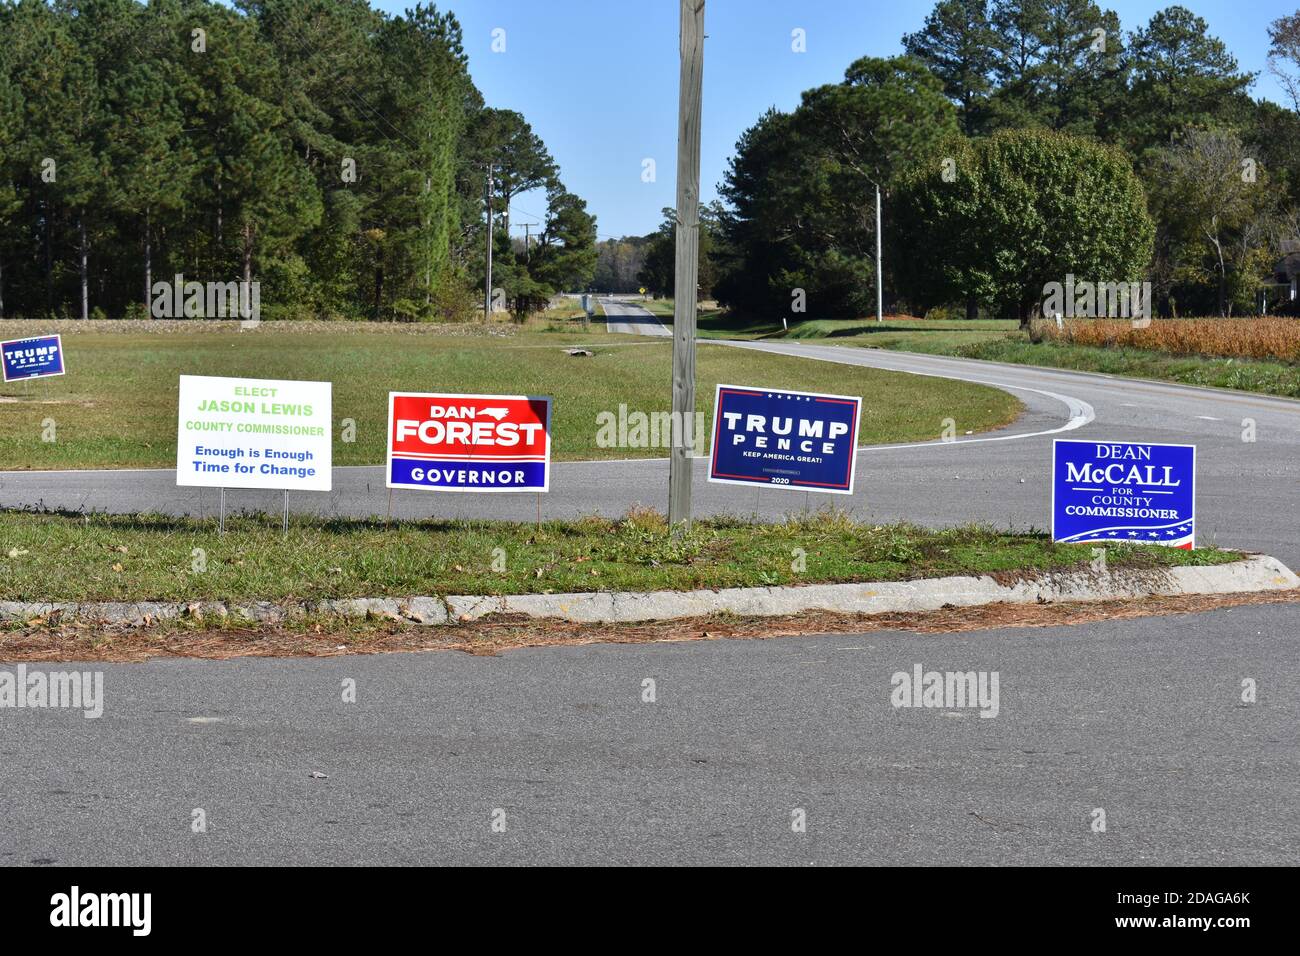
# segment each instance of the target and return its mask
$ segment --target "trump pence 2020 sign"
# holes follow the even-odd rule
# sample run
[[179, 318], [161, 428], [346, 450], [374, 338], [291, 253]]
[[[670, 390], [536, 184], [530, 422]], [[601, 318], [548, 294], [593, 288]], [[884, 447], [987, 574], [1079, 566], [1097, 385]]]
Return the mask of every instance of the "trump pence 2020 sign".
[[46, 336], [0, 342], [0, 371], [4, 382], [24, 380], [33, 378], [63, 375], [65, 371], [60, 335]]
[[1064, 543], [1116, 541], [1155, 544], [1191, 549], [1194, 543], [1195, 446], [1123, 442], [1056, 440], [1053, 449], [1052, 540]]
[[715, 399], [714, 428], [709, 480], [717, 483], [755, 485], [838, 494], [852, 494], [855, 475], [857, 437], [861, 400], [857, 397], [722, 385], [718, 385]]
[[388, 488], [472, 492], [544, 492], [549, 490], [550, 428], [550, 397], [393, 392], [389, 396], [387, 483]]

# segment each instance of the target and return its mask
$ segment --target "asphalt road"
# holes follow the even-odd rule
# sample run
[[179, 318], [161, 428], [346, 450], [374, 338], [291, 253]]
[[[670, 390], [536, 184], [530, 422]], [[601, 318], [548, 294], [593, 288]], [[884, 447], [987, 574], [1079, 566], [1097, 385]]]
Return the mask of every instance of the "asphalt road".
[[[104, 672], [105, 715], [94, 721], [68, 711], [0, 710], [0, 863], [27, 865], [135, 863], [470, 863], [1291, 864], [1300, 863], [1299, 606], [1291, 604], [1082, 625], [939, 635], [894, 632], [782, 639], [528, 649], [489, 658], [443, 653], [302, 660], [174, 661], [90, 667]], [[859, 515], [936, 524], [981, 520], [1021, 527], [1047, 525], [1047, 473], [1053, 436], [1197, 443], [1200, 540], [1261, 550], [1300, 566], [1300, 403], [1105, 377], [823, 345], [757, 345], [799, 355], [989, 382], [1021, 396], [1027, 413], [1009, 429], [956, 442], [863, 449], [853, 508]], [[0, 503], [193, 513], [199, 502], [164, 472], [0, 474]], [[635, 501], [661, 505], [666, 495], [666, 462], [558, 464], [547, 514], [619, 513]], [[998, 672], [999, 716], [983, 720], [973, 709], [894, 709], [891, 674], [924, 670]], [[382, 513], [387, 502], [379, 468], [338, 469], [333, 496], [292, 496], [293, 507], [348, 514]], [[532, 496], [397, 496], [395, 515], [470, 514], [532, 519]], [[696, 511], [779, 514], [803, 501], [771, 490], [740, 501], [733, 488], [705, 485], [701, 469]], [[230, 506], [278, 508], [279, 495], [230, 493]], [[1240, 701], [1245, 678], [1258, 681], [1257, 702]], [[357, 703], [342, 702], [341, 681], [356, 680]], [[655, 680], [656, 703], [642, 702], [644, 679]], [[206, 814], [207, 833], [191, 832], [195, 809]], [[1243, 419], [1253, 419], [1257, 441], [1242, 442]], [[1098, 808], [1107, 814], [1104, 834], [1090, 829]], [[796, 810], [806, 813], [806, 833], [791, 831]], [[505, 832], [492, 829], [496, 810], [504, 812]]]
[[672, 336], [671, 327], [665, 324], [643, 307], [611, 298], [605, 298], [600, 301], [605, 313], [607, 329], [611, 332], [656, 336]]
[[[104, 716], [29, 710], [0, 712], [0, 862], [72, 864], [578, 863], [607, 864], [1291, 864], [1300, 863], [1300, 767], [1294, 731], [1300, 723], [1300, 660], [1294, 607], [1257, 606], [1197, 615], [945, 636], [893, 632], [769, 640], [527, 649], [485, 658], [450, 652], [304, 660], [171, 661], [104, 667]], [[985, 720], [975, 711], [891, 707], [892, 674], [929, 669], [998, 672], [998, 716]], [[1245, 677], [1259, 681], [1255, 704], [1239, 700]], [[341, 683], [356, 680], [356, 703], [342, 703]], [[656, 703], [641, 702], [644, 679], [655, 680]], [[191, 832], [195, 809], [205, 811], [207, 833]], [[1090, 829], [1095, 809], [1105, 810], [1105, 833]], [[792, 831], [792, 813], [806, 813], [806, 833]], [[491, 828], [497, 809], [504, 811], [505, 832]]]

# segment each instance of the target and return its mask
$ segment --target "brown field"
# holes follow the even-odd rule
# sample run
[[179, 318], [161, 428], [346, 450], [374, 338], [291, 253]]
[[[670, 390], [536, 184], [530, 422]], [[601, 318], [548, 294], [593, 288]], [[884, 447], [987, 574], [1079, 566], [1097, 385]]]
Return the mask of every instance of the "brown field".
[[1146, 328], [1134, 329], [1128, 319], [1067, 319], [1062, 330], [1050, 321], [1035, 322], [1031, 331], [1033, 341], [1052, 341], [1099, 347], [1127, 347], [1180, 355], [1197, 355], [1300, 363], [1300, 319], [1272, 317], [1215, 318], [1155, 320]]

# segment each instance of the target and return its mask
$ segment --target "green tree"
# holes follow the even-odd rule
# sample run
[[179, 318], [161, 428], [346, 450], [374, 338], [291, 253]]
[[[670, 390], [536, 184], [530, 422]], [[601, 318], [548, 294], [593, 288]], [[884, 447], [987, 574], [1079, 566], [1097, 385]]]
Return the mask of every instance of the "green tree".
[[1251, 309], [1260, 284], [1271, 264], [1272, 236], [1271, 223], [1277, 206], [1264, 171], [1256, 167], [1235, 132], [1224, 130], [1190, 131], [1176, 144], [1157, 152], [1152, 158], [1152, 206], [1161, 225], [1161, 245], [1168, 250], [1168, 280], [1171, 285], [1207, 285], [1215, 289], [1214, 302], [1221, 317], [1229, 315], [1234, 308]]
[[[484, 163], [498, 164], [493, 201], [507, 235], [510, 203], [519, 191], [558, 184], [558, 171], [539, 138], [518, 113], [491, 110], [469, 77], [457, 18], [421, 2], [396, 17], [373, 8], [367, 0], [235, 0], [235, 6], [203, 0], [0, 0], [0, 307], [8, 314], [134, 313], [155, 274], [183, 273], [197, 281], [260, 280], [265, 315], [459, 317], [467, 289], [484, 268]], [[587, 273], [592, 251], [579, 241], [591, 219], [580, 200], [566, 193], [557, 202], [542, 264], [574, 282]], [[503, 273], [512, 269], [507, 241]]]
[[34, 164], [25, 180], [37, 191], [43, 243], [47, 312], [55, 312], [60, 273], [54, 250], [62, 247], [69, 231], [76, 256], [78, 315], [85, 320], [91, 311], [89, 274], [92, 233], [103, 196], [102, 185], [107, 172], [102, 149], [102, 112], [92, 46], [74, 32], [74, 20], [61, 8], [27, 0], [16, 11], [24, 58], [17, 78], [24, 103], [28, 162]]
[[1269, 26], [1270, 50], [1268, 56], [1269, 70], [1278, 80], [1287, 93], [1293, 108], [1300, 113], [1300, 10], [1294, 14], [1278, 18]]
[[196, 159], [184, 134], [184, 118], [165, 62], [129, 61], [111, 84], [106, 93], [106, 141], [113, 174], [107, 186], [109, 204], [124, 212], [140, 236], [143, 306], [147, 311], [152, 300], [154, 237], [160, 213], [166, 215], [179, 211], [184, 205], [186, 191], [197, 170]]
[[1149, 148], [1170, 145], [1186, 127], [1210, 125], [1230, 110], [1234, 97], [1252, 84], [1254, 75], [1238, 72], [1237, 63], [1220, 40], [1209, 35], [1206, 22], [1181, 6], [1172, 6], [1155, 14], [1147, 26], [1134, 33], [1130, 40], [1132, 79], [1128, 108], [1133, 119], [1126, 125], [1129, 150], [1137, 156]]
[[920, 302], [975, 298], [1028, 323], [1049, 282], [1065, 282], [1067, 274], [1092, 282], [1138, 281], [1151, 260], [1154, 226], [1146, 208], [1146, 197], [1127, 157], [1117, 150], [1076, 136], [1043, 130], [1005, 131], [968, 144], [948, 144], [945, 148], [957, 154], [955, 166], [944, 169], [938, 157], [903, 175], [896, 190], [890, 234], [896, 260], [907, 265], [899, 275], [908, 299]]
[[1037, 126], [1112, 140], [1116, 133], [1112, 125], [1125, 90], [1126, 67], [1120, 24], [1114, 12], [1104, 11], [1092, 0], [997, 0], [991, 18], [995, 39], [994, 73], [999, 85], [991, 105], [997, 127]]
[[903, 36], [903, 45], [906, 52], [924, 64], [941, 80], [945, 94], [957, 104], [959, 121], [963, 132], [969, 135], [979, 131], [987, 120], [987, 100], [992, 88], [991, 75], [995, 62], [993, 45], [994, 35], [989, 21], [988, 0], [940, 0], [926, 20], [921, 31]]
[[1048, 17], [1045, 0], [994, 0], [990, 15], [990, 24], [993, 35], [993, 72], [996, 96], [991, 105], [998, 127], [1029, 125], [1036, 121], [1038, 93], [1038, 71], [1043, 58]]
[[875, 192], [878, 185], [887, 197], [894, 175], [919, 161], [957, 128], [956, 109], [944, 94], [942, 83], [918, 60], [911, 57], [863, 58], [846, 70], [845, 81], [807, 91], [794, 114], [768, 113], [742, 137], [721, 191], [730, 206], [720, 225], [725, 248], [713, 257], [722, 269], [715, 288], [718, 299], [742, 311], [783, 311], [804, 303], [823, 315], [854, 315], [874, 306]]
[[[646, 238], [644, 261], [636, 277], [639, 284], [655, 297], [670, 297], [675, 294], [676, 236], [676, 210], [666, 206], [662, 211], [663, 221], [657, 231]], [[720, 239], [719, 235], [721, 218], [724, 214], [719, 203], [715, 202], [700, 207], [697, 278], [697, 297], [703, 299], [712, 297], [718, 277], [718, 268], [715, 258]]]
[[643, 266], [647, 242], [646, 238], [632, 236], [619, 239], [608, 239], [597, 244], [598, 258], [592, 284], [597, 291], [611, 293], [633, 293], [642, 287], [638, 280], [638, 274]]
[[[24, 111], [21, 90], [10, 79], [16, 56], [11, 45], [0, 46], [0, 319], [5, 318], [5, 266], [10, 238], [14, 228], [14, 218], [23, 206], [18, 195], [17, 182], [21, 173], [19, 155], [21, 127], [20, 122]], [[12, 9], [0, 5], [0, 35], [13, 36]]]
[[509, 232], [509, 211], [512, 198], [522, 193], [550, 185], [557, 174], [557, 167], [542, 141], [522, 115], [513, 110], [484, 109], [476, 119], [473, 137], [488, 162], [493, 164], [494, 207], [502, 211], [505, 229]]
[[528, 256], [529, 271], [538, 282], [547, 286], [554, 292], [583, 290], [593, 281], [597, 258], [595, 217], [586, 211], [586, 202], [565, 189], [557, 182], [548, 194], [547, 216], [537, 251]]

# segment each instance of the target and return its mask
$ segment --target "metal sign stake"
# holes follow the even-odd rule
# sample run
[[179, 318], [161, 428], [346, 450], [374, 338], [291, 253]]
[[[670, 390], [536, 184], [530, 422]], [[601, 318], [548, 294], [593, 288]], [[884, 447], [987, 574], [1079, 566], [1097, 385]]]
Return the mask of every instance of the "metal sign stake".
[[224, 534], [225, 504], [225, 490], [223, 486], [220, 490], [219, 501], [219, 534]]

